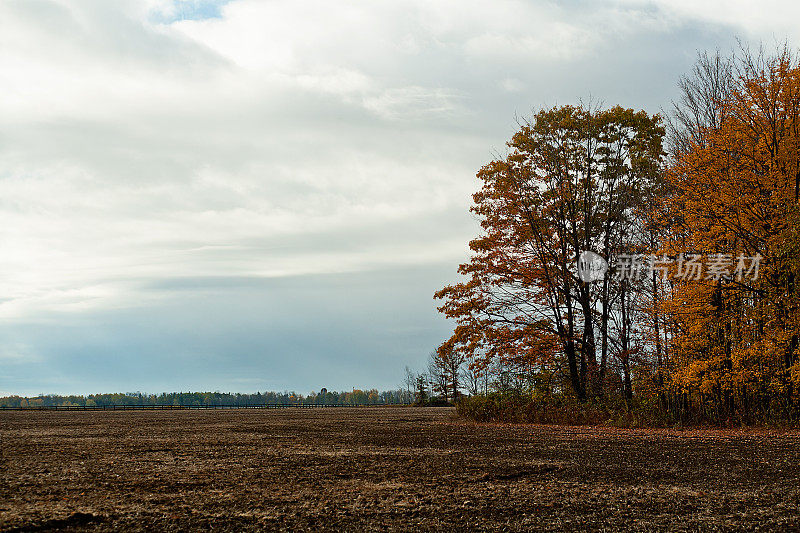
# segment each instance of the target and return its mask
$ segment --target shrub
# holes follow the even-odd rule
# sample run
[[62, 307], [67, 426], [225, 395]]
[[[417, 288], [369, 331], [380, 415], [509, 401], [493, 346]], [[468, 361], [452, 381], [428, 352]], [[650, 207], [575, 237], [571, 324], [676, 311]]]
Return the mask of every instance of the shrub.
[[495, 393], [461, 398], [456, 404], [458, 416], [479, 422], [500, 422], [568, 425], [604, 425], [622, 427], [665, 426], [673, 424], [661, 411], [646, 403], [635, 403], [629, 407], [623, 402], [580, 402], [570, 396], [559, 396], [544, 398], [512, 392], [513, 393]]

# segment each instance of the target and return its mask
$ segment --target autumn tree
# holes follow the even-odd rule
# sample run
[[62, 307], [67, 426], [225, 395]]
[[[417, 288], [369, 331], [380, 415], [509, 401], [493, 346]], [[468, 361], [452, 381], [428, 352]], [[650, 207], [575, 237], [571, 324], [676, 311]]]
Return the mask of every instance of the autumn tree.
[[618, 353], [626, 348], [610, 338], [620, 286], [608, 277], [593, 284], [578, 278], [575, 265], [581, 251], [594, 251], [612, 262], [621, 254], [628, 253], [636, 236], [630, 231], [639, 215], [637, 209], [656, 180], [661, 167], [663, 132], [659, 117], [619, 107], [603, 110], [574, 105], [540, 111], [515, 134], [509, 145], [510, 154], [483, 167], [478, 174], [483, 186], [474, 196], [472, 211], [479, 217], [483, 233], [470, 243], [472, 258], [458, 269], [467, 280], [441, 289], [434, 297], [444, 300], [439, 310], [457, 322], [453, 335], [439, 349], [439, 354], [458, 353], [487, 365], [497, 358], [516, 367], [524, 366], [542, 371], [548, 368], [564, 368], [568, 386], [580, 400], [603, 393], [610, 352]]
[[685, 408], [691, 403], [708, 418], [767, 416], [796, 417], [800, 375], [798, 352], [800, 296], [797, 288], [800, 246], [796, 225], [800, 217], [800, 69], [794, 55], [785, 49], [772, 56], [745, 52], [724, 64], [717, 61], [710, 65], [727, 77], [717, 85], [723, 88], [698, 106], [706, 111], [704, 120], [686, 122], [667, 177], [668, 190], [659, 213], [670, 234], [663, 241], [662, 251], [675, 257], [684, 252], [697, 253], [705, 265], [716, 264], [718, 271], [676, 283], [662, 307], [674, 330], [671, 345], [674, 367], [671, 377], [672, 392], [683, 396]]

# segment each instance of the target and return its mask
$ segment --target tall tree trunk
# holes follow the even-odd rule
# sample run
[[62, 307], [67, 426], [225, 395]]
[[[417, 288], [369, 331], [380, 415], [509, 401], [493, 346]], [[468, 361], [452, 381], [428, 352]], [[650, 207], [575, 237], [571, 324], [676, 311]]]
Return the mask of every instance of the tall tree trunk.
[[600, 325], [601, 341], [601, 354], [599, 371], [598, 376], [600, 396], [603, 396], [605, 384], [607, 363], [608, 347], [608, 341], [609, 301], [609, 286], [607, 275], [603, 280], [601, 299], [602, 308]]
[[624, 394], [627, 405], [630, 406], [632, 399], [632, 387], [630, 371], [630, 360], [629, 325], [629, 312], [627, 298], [627, 280], [622, 280], [621, 285], [621, 318], [622, 322], [621, 335], [621, 359], [623, 371], [624, 387]]
[[661, 342], [659, 315], [659, 296], [657, 279], [657, 275], [654, 270], [651, 275], [652, 287], [653, 326], [654, 328], [656, 354], [657, 372], [657, 383], [659, 387], [659, 392], [661, 394], [664, 382], [663, 373], [663, 366]]
[[587, 392], [591, 391], [592, 395], [599, 396], [599, 385], [596, 352], [596, 343], [594, 331], [594, 322], [592, 314], [591, 295], [589, 283], [583, 282], [580, 290], [582, 311], [583, 315], [583, 330], [581, 350], [582, 359], [585, 363], [582, 374], [582, 380], [584, 388]]

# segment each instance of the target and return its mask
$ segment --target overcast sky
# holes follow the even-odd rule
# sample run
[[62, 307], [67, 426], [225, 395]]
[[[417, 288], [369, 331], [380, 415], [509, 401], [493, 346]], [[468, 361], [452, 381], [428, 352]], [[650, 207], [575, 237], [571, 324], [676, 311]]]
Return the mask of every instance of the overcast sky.
[[0, 4], [0, 394], [193, 391], [311, 390], [398, 386], [405, 365], [421, 369], [427, 354], [448, 336], [451, 325], [436, 315], [432, 292], [456, 278], [455, 270], [478, 228], [468, 212], [477, 169], [503, 151], [520, 118], [536, 108], [587, 99], [657, 112], [676, 97], [676, 79], [690, 68], [698, 50], [731, 49], [737, 36], [750, 43], [798, 42], [800, 8], [795, 2], [599, 1], [544, 2], [249, 0], [222, 2], [151, 0], [114, 1], [4, 0]]

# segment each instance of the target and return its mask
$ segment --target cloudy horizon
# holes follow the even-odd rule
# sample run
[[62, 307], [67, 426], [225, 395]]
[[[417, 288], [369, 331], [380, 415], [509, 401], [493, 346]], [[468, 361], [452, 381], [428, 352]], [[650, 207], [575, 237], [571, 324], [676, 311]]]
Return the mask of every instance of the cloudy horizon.
[[0, 239], [4, 252], [0, 265], [0, 395], [15, 394], [209, 390], [240, 392], [398, 387], [405, 366], [421, 369], [429, 352], [448, 336], [452, 325], [436, 314], [432, 292], [455, 279], [478, 227], [468, 211], [479, 168], [503, 152], [520, 119], [538, 108], [587, 100], [659, 113], [677, 96], [677, 79], [691, 68], [698, 51], [736, 48], [737, 37], [747, 44], [798, 43], [798, 6], [787, 3], [706, 3], [624, 0], [604, 2], [458, 2], [192, 1], [12, 0], [0, 3]]

